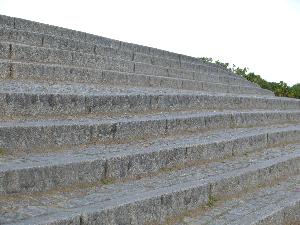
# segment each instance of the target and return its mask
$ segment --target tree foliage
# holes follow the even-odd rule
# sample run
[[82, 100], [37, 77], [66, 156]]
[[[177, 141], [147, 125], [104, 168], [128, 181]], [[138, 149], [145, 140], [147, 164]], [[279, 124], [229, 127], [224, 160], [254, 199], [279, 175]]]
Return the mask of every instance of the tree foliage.
[[231, 67], [229, 63], [224, 63], [219, 61], [219, 60], [214, 61], [212, 58], [202, 57], [201, 60], [207, 63], [213, 63], [223, 67], [224, 68], [229, 70], [243, 77], [252, 82], [257, 84], [262, 88], [270, 90], [275, 93], [276, 96], [285, 97], [299, 98], [300, 100], [300, 83], [290, 87], [285, 82], [281, 81], [279, 83], [275, 82], [269, 82], [264, 79], [259, 75], [252, 72], [249, 72], [249, 69], [245, 67], [246, 68], [235, 67], [237, 66], [233, 64]]

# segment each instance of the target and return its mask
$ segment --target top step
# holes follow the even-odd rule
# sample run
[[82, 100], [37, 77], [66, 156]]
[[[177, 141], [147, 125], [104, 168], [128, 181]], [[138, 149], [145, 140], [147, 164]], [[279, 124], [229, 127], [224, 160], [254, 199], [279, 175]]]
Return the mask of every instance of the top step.
[[188, 56], [167, 51], [145, 46], [124, 42], [82, 32], [50, 25], [31, 21], [23, 19], [16, 18], [0, 15], [0, 27], [12, 28], [25, 31], [46, 34], [68, 39], [77, 40], [107, 47], [140, 53], [151, 55], [155, 57], [159, 57], [171, 59], [178, 60], [183, 63], [203, 64], [216, 69], [221, 72], [224, 72], [229, 75], [233, 76], [237, 76], [237, 75], [226, 69], [220, 66], [210, 63], [205, 62], [198, 58]]

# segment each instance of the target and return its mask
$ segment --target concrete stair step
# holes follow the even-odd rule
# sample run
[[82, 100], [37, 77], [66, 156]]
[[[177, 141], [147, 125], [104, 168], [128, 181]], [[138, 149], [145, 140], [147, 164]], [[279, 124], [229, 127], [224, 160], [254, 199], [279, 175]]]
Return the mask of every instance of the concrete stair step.
[[[89, 53], [123, 59], [123, 60], [139, 62], [165, 67], [170, 67], [168, 75], [178, 77], [178, 72], [184, 76], [183, 78], [202, 79], [203, 76], [209, 77], [213, 77], [210, 81], [214, 80], [214, 77], [218, 78], [218, 76], [231, 81], [228, 83], [233, 83], [232, 81], [238, 80], [242, 83], [251, 86], [258, 87], [258, 85], [238, 76], [228, 76], [228, 72], [220, 68], [217, 69], [206, 64], [194, 64], [183, 62], [179, 59], [178, 60], [159, 57], [153, 57], [155, 56], [141, 53], [137, 53], [120, 49], [87, 43], [79, 40], [75, 40], [43, 34], [35, 33], [13, 29], [5, 28], [0, 28], [0, 41], [4, 41], [29, 45], [34, 46], [82, 52], [85, 53]], [[201, 73], [192, 72], [194, 71], [192, 70], [201, 71]]]
[[[149, 64], [152, 64], [165, 67], [181, 68], [181, 63], [179, 59], [177, 60], [159, 57], [154, 57], [153, 55], [149, 55], [141, 53], [134, 53], [134, 52], [110, 47], [106, 47], [99, 45], [92, 44], [78, 40], [74, 40], [66, 38], [59, 37], [43, 34], [29, 32], [20, 30], [5, 28], [0, 28], [0, 41], [23, 44], [33, 46], [42, 47], [65, 50], [76, 51], [86, 53], [108, 56], [110, 57], [124, 59], [124, 60], [142, 62]], [[228, 76], [228, 72], [226, 72], [211, 67], [206, 64], [200, 64], [196, 69], [194, 64], [183, 62], [182, 66], [184, 70], [185, 69], [200, 70], [204, 72], [212, 74], [215, 73], [223, 73]]]
[[[39, 23], [22, 19], [9, 17], [0, 15], [0, 27], [3, 27], [7, 29], [12, 29], [16, 30], [20, 32], [24, 32], [35, 33], [32, 35], [41, 34], [48, 35], [65, 39], [71, 40], [75, 40], [88, 43], [116, 49], [128, 51], [136, 53], [140, 53], [173, 60], [180, 61], [181, 64], [187, 63], [191, 64], [207, 65], [214, 70], [223, 71], [229, 75], [236, 76], [236, 75], [220, 66], [213, 64], [209, 63], [205, 63], [198, 58], [191, 57], [154, 48], [124, 42], [98, 36], [68, 29]], [[28, 35], [27, 37], [26, 34], [24, 40], [28, 39]], [[34, 37], [29, 38], [31, 39], [35, 39]]]
[[134, 72], [134, 63], [131, 61], [122, 60], [109, 57], [92, 54], [82, 53], [74, 51], [60, 50], [53, 49], [41, 47], [31, 46], [6, 42], [0, 42], [0, 58], [5, 59], [17, 60], [27, 62], [33, 62], [61, 64], [70, 65], [103, 69], [120, 71], [121, 72]]
[[177, 218], [178, 222], [174, 217], [168, 224], [169, 225], [173, 224], [180, 225], [223, 225], [227, 224], [234, 225], [275, 225], [292, 224], [296, 225], [300, 223], [300, 175], [294, 176], [275, 184], [271, 187], [264, 187], [247, 194], [223, 201], [215, 202], [214, 206], [208, 207], [187, 213], [185, 213], [190, 215], [179, 217]]
[[211, 198], [227, 198], [234, 195], [241, 194], [262, 185], [267, 185], [288, 176], [299, 175], [300, 169], [300, 145], [290, 145], [286, 147], [268, 149], [264, 152], [254, 153], [220, 162], [216, 162], [163, 173], [153, 177], [108, 185], [98, 184], [88, 187], [73, 187], [69, 189], [60, 190], [31, 195], [27, 194], [0, 198], [0, 220], [1, 224], [12, 224], [16, 225], [27, 224], [76, 224], [80, 225], [91, 224], [133, 224], [162, 224], [167, 218], [178, 215], [188, 210], [192, 210], [208, 204]]
[[[197, 224], [279, 224], [300, 222], [298, 189], [300, 172], [300, 100], [275, 97], [273, 93], [263, 89], [219, 65], [204, 62], [200, 59], [149, 47], [128, 43], [68, 29], [0, 15], [0, 224], [27, 225], [31, 224], [42, 225], [120, 225]], [[216, 204], [215, 208], [204, 212], [203, 208]], [[247, 203], [234, 204], [236, 197]]]
[[[220, 83], [234, 86], [237, 85], [250, 88], [250, 87], [255, 88], [252, 90], [257, 90], [258, 86], [237, 77], [207, 74], [201, 74], [184, 70], [172, 69], [168, 69], [168, 76], [162, 76], [147, 74], [131, 73], [112, 71], [107, 71], [99, 69], [55, 64], [32, 63], [7, 60], [2, 59], [0, 62], [1, 79], [40, 79], [54, 81], [71, 81], [112, 83], [118, 85], [122, 84], [125, 85], [157, 86], [188, 89], [191, 85], [187, 85], [193, 82], [197, 82]], [[198, 85], [198, 90], [202, 87]], [[166, 84], [172, 85], [170, 87]]]
[[35, 149], [48, 148], [61, 148], [67, 146], [71, 146], [101, 143], [117, 143], [128, 142], [140, 139], [150, 139], [161, 136], [190, 132], [204, 132], [209, 130], [218, 129], [248, 127], [274, 124], [299, 122], [300, 118], [300, 110], [265, 111], [261, 110], [257, 111], [252, 110], [250, 111], [203, 112], [183, 112], [157, 113], [140, 115], [111, 117], [106, 116], [87, 118], [56, 119], [15, 121], [4, 121], [0, 122], [0, 147], [10, 152], [26, 151], [29, 152]]
[[48, 153], [46, 149], [40, 149], [41, 153], [12, 156], [3, 154], [0, 160], [0, 176], [3, 180], [0, 184], [0, 195], [23, 193], [38, 192], [74, 185], [92, 183], [107, 180], [120, 180], [136, 178], [143, 176], [155, 175], [161, 171], [165, 171], [175, 168], [185, 167], [198, 164], [204, 164], [210, 161], [222, 160], [229, 157], [247, 154], [254, 151], [264, 150], [273, 146], [284, 145], [288, 143], [293, 143], [300, 142], [300, 123], [294, 125], [289, 124], [283, 125], [276, 125], [264, 127], [231, 129], [215, 131], [204, 134], [197, 133], [193, 134], [171, 136], [166, 138], [160, 138], [150, 141], [138, 142], [127, 144], [109, 145], [98, 145], [86, 147], [66, 149], [62, 152]]
[[141, 88], [97, 85], [78, 83], [53, 83], [24, 80], [16, 81], [11, 79], [6, 81], [0, 81], [0, 114], [2, 119], [9, 117], [33, 117], [64, 116], [87, 115], [115, 113], [136, 113], [148, 111], [155, 111], [192, 110], [230, 110], [265, 109], [300, 109], [300, 101], [295, 99], [272, 97], [273, 96], [264, 97], [248, 95], [239, 95], [215, 93], [208, 94], [208, 93], [183, 90], [179, 90], [160, 88], [151, 88], [139, 87]]
[[[26, 62], [47, 63], [64, 65], [77, 66], [91, 68], [102, 70], [108, 70], [122, 72], [168, 77], [174, 75], [174, 70], [171, 70], [169, 76], [169, 71], [167, 67], [163, 67], [155, 65], [140, 63], [118, 59], [99, 55], [75, 52], [75, 51], [60, 50], [16, 44], [1, 42], [0, 45], [0, 57], [3, 59], [18, 60], [16, 61]], [[254, 85], [249, 86], [248, 81], [246, 86], [235, 86], [233, 85], [229, 87], [219, 84], [217, 88], [215, 86], [214, 91], [233, 92], [241, 92], [253, 94], [274, 95], [271, 91], [263, 89]], [[207, 83], [208, 84], [193, 85], [193, 81], [184, 86], [193, 87], [193, 89], [199, 89], [209, 90], [215, 85]], [[5, 65], [3, 69], [7, 71], [7, 76], [11, 77], [15, 75], [11, 64], [8, 69]]]

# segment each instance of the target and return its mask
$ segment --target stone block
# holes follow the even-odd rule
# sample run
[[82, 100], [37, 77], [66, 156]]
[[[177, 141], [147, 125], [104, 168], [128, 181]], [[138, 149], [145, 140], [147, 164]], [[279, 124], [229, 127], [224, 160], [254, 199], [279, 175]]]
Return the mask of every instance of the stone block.
[[152, 64], [153, 57], [152, 56], [140, 53], [134, 53], [134, 61], [137, 62], [148, 64]]
[[135, 63], [135, 73], [142, 74], [146, 74], [158, 76], [168, 76], [168, 70], [165, 68], [152, 65], [140, 63]]

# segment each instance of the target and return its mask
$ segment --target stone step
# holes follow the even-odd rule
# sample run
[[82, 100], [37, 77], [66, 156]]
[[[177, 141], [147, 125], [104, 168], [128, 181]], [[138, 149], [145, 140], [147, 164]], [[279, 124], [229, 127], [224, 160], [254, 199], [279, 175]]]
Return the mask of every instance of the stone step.
[[167, 138], [158, 138], [157, 140], [115, 145], [97, 145], [88, 147], [67, 149], [63, 152], [47, 153], [46, 149], [40, 150], [44, 153], [38, 153], [13, 156], [3, 154], [0, 165], [0, 176], [3, 180], [0, 184], [0, 195], [23, 193], [38, 192], [74, 185], [92, 183], [102, 180], [120, 180], [129, 179], [152, 175], [161, 171], [168, 169], [184, 167], [188, 165], [203, 164], [213, 160], [221, 160], [229, 157], [247, 154], [251, 152], [289, 143], [293, 143], [300, 142], [300, 122], [296, 125], [287, 124], [285, 125], [276, 125], [264, 127], [231, 129], [214, 131], [207, 134], [201, 134], [197, 133], [178, 136], [171, 136]]
[[300, 175], [297, 176], [293, 176], [270, 187], [261, 188], [250, 193], [239, 197], [223, 201], [215, 202], [213, 206], [187, 213], [185, 213], [190, 215], [180, 217], [171, 219], [168, 225], [176, 224], [177, 225], [223, 225], [227, 224], [234, 225], [281, 225], [285, 224], [294, 225], [300, 224]]
[[39, 80], [53, 82], [71, 82], [96, 83], [104, 85], [134, 86], [164, 88], [168, 88], [200, 91], [213, 93], [214, 92], [250, 94], [275, 95], [272, 93], [273, 92], [245, 84], [239, 80], [227, 79], [229, 77], [207, 76], [199, 77], [199, 80], [192, 79], [186, 79], [184, 74], [179, 71], [176, 73], [170, 72], [168, 77], [135, 73], [120, 72], [96, 69], [55, 64], [30, 63], [4, 60], [0, 60], [0, 72], [3, 80], [11, 79], [20, 80]]
[[[61, 50], [57, 50], [39, 47], [35, 47], [24, 45], [7, 43], [5, 42], [0, 42], [0, 58], [15, 60], [23, 62], [28, 62], [45, 63], [76, 66], [91, 68], [102, 70], [108, 70], [122, 72], [160, 76], [166, 77], [170, 76], [168, 68], [154, 65], [129, 61], [108, 57], [92, 54], [82, 53], [71, 51]], [[207, 90], [213, 89], [213, 91], [219, 90], [225, 92], [245, 92], [251, 94], [274, 95], [271, 91], [263, 89], [259, 87], [251, 86], [236, 86], [232, 85], [228, 86], [223, 84], [216, 85], [203, 82], [195, 86], [194, 82], [190, 82], [185, 86], [190, 86], [194, 89], [200, 88]], [[6, 68], [8, 78], [12, 76], [14, 72], [12, 67], [7, 68], [5, 65], [3, 71]], [[171, 75], [173, 75], [174, 71], [170, 71]], [[212, 88], [217, 85], [218, 87]]]
[[[108, 71], [92, 68], [88, 68], [55, 64], [33, 63], [21, 62], [1, 59], [0, 62], [0, 70], [1, 74], [0, 79], [10, 79], [14, 78], [31, 79], [39, 79], [55, 81], [75, 81], [73, 80], [84, 82], [108, 82], [109, 78], [114, 79], [114, 77], [126, 77], [121, 80], [125, 83], [123, 84], [131, 85], [143, 83], [147, 86], [153, 86], [161, 84], [156, 80], [167, 80], [165, 81], [173, 80], [175, 81], [180, 80], [187, 83], [198, 81], [213, 83], [221, 83], [231, 85], [238, 85], [246, 87], [258, 87], [237, 77], [221, 76], [215, 76], [211, 74], [200, 74], [183, 70], [171, 69], [167, 70], [169, 76], [165, 77], [156, 75], [151, 75], [135, 73], [125, 73], [113, 71]], [[102, 78], [103, 74], [106, 74], [107, 79], [106, 80]], [[182, 88], [187, 88], [190, 86], [182, 84]]]
[[[136, 53], [120, 49], [116, 49], [111, 47], [106, 47], [99, 45], [92, 44], [80, 41], [81, 40], [74, 40], [43, 34], [35, 33], [13, 29], [4, 28], [0, 28], [0, 41], [24, 44], [32, 46], [51, 48], [64, 50], [75, 51], [99, 55], [108, 56], [114, 58], [118, 58], [123, 59], [129, 61], [133, 61], [156, 65], [164, 67], [177, 68], [175, 69], [193, 70], [200, 71], [203, 73], [212, 75], [215, 74], [223, 74], [227, 77], [233, 79], [238, 78], [246, 83], [253, 84], [239, 77], [228, 76], [228, 72], [221, 70], [216, 69], [211, 67], [206, 64], [197, 65], [184, 62], [181, 63], [180, 60], [169, 59], [160, 57], [154, 57], [154, 56], [141, 53]], [[191, 70], [190, 73], [194, 73]]]
[[276, 109], [280, 110], [287, 109], [300, 109], [300, 100], [288, 98], [283, 98], [268, 96], [269, 97], [246, 95], [235, 95], [215, 93], [211, 94], [200, 92], [181, 90], [142, 87], [138, 88], [94, 85], [90, 85], [79, 83], [54, 83], [20, 80], [22, 81], [0, 81], [0, 119], [19, 117], [30, 117], [67, 116], [103, 114], [130, 113], [138, 113], [148, 111], [155, 111], [192, 110], [232, 110], [265, 109]]
[[218, 65], [210, 63], [205, 63], [198, 58], [188, 56], [170, 52], [154, 48], [128, 43], [94, 35], [68, 29], [35, 22], [22, 19], [9, 17], [0, 15], [0, 27], [8, 28], [13, 29], [20, 31], [26, 31], [31, 33], [44, 34], [52, 36], [71, 40], [75, 40], [88, 43], [116, 49], [128, 51], [136, 53], [140, 53], [155, 56], [153, 57], [158, 57], [176, 60], [182, 63], [189, 63], [203, 65], [207, 65], [211, 68], [219, 71], [223, 71], [232, 76], [238, 76], [230, 71], [229, 71]]
[[0, 224], [11, 224], [18, 225], [33, 224], [40, 225], [69, 224], [88, 225], [92, 224], [103, 225], [132, 224], [130, 225], [159, 224], [165, 222], [167, 218], [176, 216], [188, 210], [192, 210], [208, 204], [211, 199], [227, 198], [231, 196], [244, 193], [259, 186], [268, 185], [287, 176], [299, 175], [300, 169], [300, 145], [290, 145], [286, 147], [268, 149], [264, 152], [254, 153], [232, 159], [162, 173], [154, 177], [146, 178], [108, 185], [104, 185], [100, 183], [86, 187], [73, 186], [69, 189], [59, 190], [37, 194], [18, 195], [10, 197], [0, 197]]
[[61, 148], [67, 146], [73, 146], [100, 143], [120, 143], [134, 141], [140, 139], [150, 139], [161, 136], [191, 132], [202, 132], [215, 129], [235, 128], [267, 125], [271, 124], [290, 123], [299, 122], [300, 118], [300, 110], [268, 111], [258, 111], [252, 110], [250, 111], [203, 112], [182, 112], [158, 113], [128, 116], [126, 115], [114, 117], [104, 116], [99, 117], [83, 118], [58, 119], [14, 121], [4, 121], [0, 122], [0, 147], [10, 152], [26, 151], [29, 152], [35, 149], [54, 148]]

